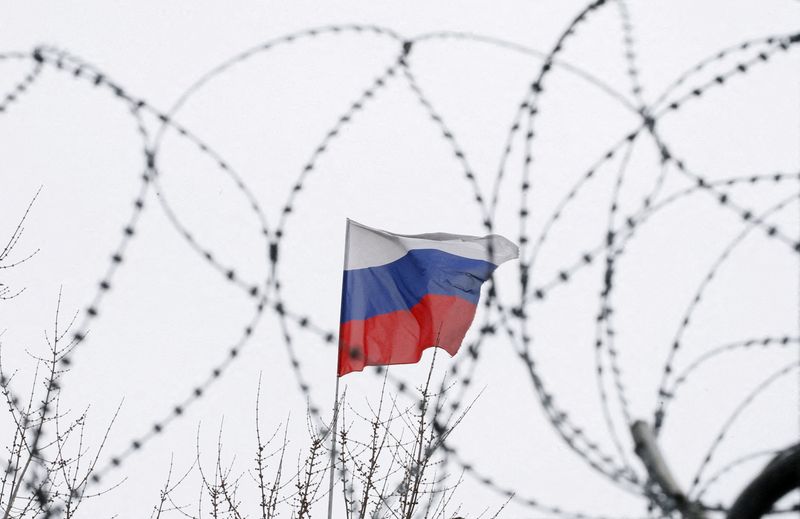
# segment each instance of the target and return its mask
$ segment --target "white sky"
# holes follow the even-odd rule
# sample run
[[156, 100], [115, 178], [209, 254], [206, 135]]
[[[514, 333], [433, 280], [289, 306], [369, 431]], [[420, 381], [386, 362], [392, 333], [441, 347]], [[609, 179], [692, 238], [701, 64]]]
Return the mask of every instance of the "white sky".
[[[43, 186], [14, 257], [41, 250], [22, 267], [0, 271], [0, 282], [27, 290], [0, 307], [4, 367], [18, 370], [20, 392], [34, 365], [24, 351], [43, 352], [42, 330], [50, 326], [60, 285], [66, 314], [88, 306], [132, 208], [142, 167], [141, 140], [127, 108], [107, 92], [48, 65], [32, 88], [0, 116], [0, 240], [9, 236], [37, 188]], [[476, 33], [546, 53], [584, 3], [575, 1], [421, 2], [150, 2], [8, 3], [0, 20], [0, 50], [29, 52], [37, 45], [53, 45], [95, 65], [131, 94], [166, 112], [199, 77], [238, 53], [289, 33], [317, 26], [358, 23], [385, 26], [407, 38], [444, 30]], [[254, 314], [253, 301], [205, 262], [174, 229], [152, 191], [120, 269], [64, 384], [62, 404], [76, 411], [90, 405], [88, 442], [95, 446], [119, 403], [124, 401], [101, 460], [121, 451], [160, 420], [219, 364]], [[330, 144], [305, 182], [286, 225], [279, 269], [287, 308], [327, 330], [335, 330], [338, 318], [345, 217], [399, 233], [446, 232], [483, 235], [482, 217], [453, 153], [400, 74], [388, 81]], [[250, 57], [204, 85], [176, 112], [176, 120], [204, 140], [237, 171], [263, 208], [269, 229], [274, 230], [290, 190], [316, 147], [344, 110], [396, 59], [400, 45], [389, 38], [350, 33], [302, 39]], [[630, 240], [617, 268], [613, 298], [615, 341], [632, 416], [652, 421], [661, 371], [687, 308], [712, 265], [746, 225], [702, 189], [655, 214]], [[607, 481], [566, 448], [547, 421], [526, 371], [503, 335], [487, 340], [465, 401], [478, 399], [451, 439], [462, 457], [504, 487], [561, 509], [608, 516], [644, 516], [646, 502]], [[146, 517], [157, 498], [172, 456], [178, 472], [193, 464], [197, 434], [205, 463], [211, 459], [222, 419], [226, 459], [235, 459], [235, 473], [249, 470], [254, 450], [254, 409], [258, 379], [262, 376], [261, 424], [271, 431], [290, 416], [292, 456], [306, 444], [304, 409], [278, 320], [269, 310], [225, 376], [162, 433], [108, 476], [122, 485], [85, 505], [85, 517]], [[800, 60], [796, 44], [658, 121], [659, 134], [688, 169], [710, 180], [800, 172]], [[484, 193], [490, 192], [513, 115], [542, 63], [538, 57], [478, 41], [434, 39], [416, 43], [408, 62], [419, 83], [464, 150]], [[787, 245], [756, 228], [740, 242], [709, 284], [682, 338], [676, 373], [716, 346], [750, 338], [798, 336], [798, 258]], [[751, 39], [795, 32], [800, 24], [800, 2], [629, 2], [644, 98], [649, 104], [683, 72], [721, 50]], [[568, 70], [556, 67], [546, 82], [537, 117], [527, 235], [534, 239], [570, 188], [606, 151], [640, 123], [624, 104]], [[603, 262], [599, 260], [530, 308], [533, 357], [558, 404], [607, 452], [615, 453], [600, 404], [593, 345]], [[167, 132], [158, 159], [164, 198], [196, 239], [252, 284], [269, 274], [259, 224], [241, 193], [214, 163], [174, 132]], [[661, 443], [678, 480], [686, 489], [716, 434], [743, 398], [767, 376], [799, 358], [794, 345], [744, 348], [709, 361], [689, 379], [670, 408]], [[544, 284], [604, 240], [612, 191], [622, 153], [601, 167], [553, 228], [531, 274], [534, 285]], [[786, 446], [799, 436], [797, 370], [762, 393], [737, 421], [707, 469], [706, 477], [743, 454]], [[620, 12], [613, 2], [581, 24], [558, 58], [592, 75], [635, 104], [626, 70]], [[335, 379], [335, 349], [292, 324], [290, 331], [313, 402], [329, 414]], [[660, 173], [657, 147], [644, 134], [635, 144], [620, 197], [620, 218], [638, 208]], [[518, 137], [502, 185], [495, 230], [517, 242], [522, 159]], [[797, 192], [796, 180], [738, 185], [726, 189], [739, 204], [759, 214]], [[499, 507], [506, 499], [467, 475], [455, 496], [467, 518]], [[669, 96], [676, 99], [768, 48], [756, 46], [709, 65]], [[726, 476], [706, 495], [712, 503], [729, 501], [766, 459], [761, 458]], [[368, 371], [343, 378], [356, 409], [375, 401], [381, 380]], [[799, 240], [797, 199], [769, 218], [791, 242]], [[518, 266], [510, 263], [497, 272], [504, 305], [518, 304]], [[633, 467], [640, 474], [612, 382], [606, 381], [613, 417]], [[11, 89], [34, 64], [28, 61], [0, 61], [2, 93]], [[693, 185], [672, 165], [657, 201]], [[392, 367], [391, 374], [417, 386], [425, 376], [427, 354], [420, 366]], [[501, 517], [541, 517], [547, 514], [512, 501]], [[179, 495], [185, 504], [194, 500], [200, 487], [191, 479]], [[455, 361], [438, 357], [439, 372]], [[6, 439], [11, 424], [5, 419], [0, 434]]]

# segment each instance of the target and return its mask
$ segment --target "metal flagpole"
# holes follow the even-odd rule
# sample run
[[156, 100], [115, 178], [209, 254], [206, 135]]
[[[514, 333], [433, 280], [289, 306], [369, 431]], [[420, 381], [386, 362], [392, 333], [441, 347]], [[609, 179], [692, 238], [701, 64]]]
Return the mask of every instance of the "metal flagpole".
[[[336, 440], [339, 405], [339, 385], [340, 381], [339, 372], [339, 368], [341, 349], [341, 335], [339, 341], [339, 346], [337, 349], [337, 368], [335, 390], [335, 399], [333, 413], [333, 420], [331, 432], [332, 436], [331, 445], [330, 475], [329, 484], [328, 511], [327, 518], [332, 519], [333, 509], [333, 500], [335, 477], [336, 453]], [[346, 226], [345, 247], [343, 273], [346, 268], [349, 249], [350, 233], [350, 220], [347, 219]], [[344, 274], [343, 274], [342, 297], [342, 304], [345, 297]]]
[[331, 431], [332, 437], [331, 459], [330, 468], [329, 492], [328, 505], [328, 519], [332, 519], [333, 507], [333, 500], [335, 477], [336, 445], [337, 426], [339, 402], [339, 384], [340, 378], [338, 375], [338, 362], [337, 367], [336, 387], [335, 392], [336, 396], [334, 406], [333, 422]]

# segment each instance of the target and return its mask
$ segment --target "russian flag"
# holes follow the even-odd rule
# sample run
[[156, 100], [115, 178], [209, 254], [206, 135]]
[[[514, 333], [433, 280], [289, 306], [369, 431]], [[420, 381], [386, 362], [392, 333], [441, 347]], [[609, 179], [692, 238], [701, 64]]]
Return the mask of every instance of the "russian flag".
[[402, 235], [371, 228], [348, 219], [342, 297], [338, 368], [338, 377], [367, 366], [415, 363], [419, 361], [423, 350], [432, 346], [443, 348], [452, 356], [457, 352], [475, 314], [482, 285], [499, 265], [518, 256], [518, 247], [502, 236], [490, 235], [482, 237], [437, 233], [414, 235]]

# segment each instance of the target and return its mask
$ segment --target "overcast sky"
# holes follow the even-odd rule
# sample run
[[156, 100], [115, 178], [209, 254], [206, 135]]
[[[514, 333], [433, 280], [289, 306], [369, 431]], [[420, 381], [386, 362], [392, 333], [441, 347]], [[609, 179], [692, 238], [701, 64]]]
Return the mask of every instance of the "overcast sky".
[[[89, 405], [88, 444], [97, 446], [118, 405], [122, 407], [100, 460], [102, 466], [162, 421], [221, 365], [258, 315], [248, 287], [263, 285], [270, 273], [264, 230], [283, 232], [278, 269], [285, 309], [313, 324], [309, 330], [266, 309], [220, 378], [161, 432], [104, 477], [103, 485], [122, 484], [85, 505], [85, 517], [145, 517], [156, 502], [172, 457], [177, 472], [191, 467], [199, 444], [204, 463], [212, 463], [221, 423], [225, 457], [239, 474], [251, 468], [255, 444], [254, 415], [259, 376], [262, 383], [261, 424], [269, 432], [289, 420], [291, 458], [306, 447], [306, 396], [329, 420], [335, 380], [336, 348], [323, 340], [338, 324], [345, 217], [394, 232], [486, 234], [478, 192], [488, 208], [511, 127], [547, 54], [584, 4], [576, 1], [422, 2], [149, 2], [25, 2], [6, 5], [0, 21], [0, 52], [21, 52], [28, 56], [0, 61], [2, 93], [8, 92], [37, 65], [29, 56], [37, 45], [55, 47], [101, 71], [132, 98], [173, 117], [193, 138], [167, 128], [158, 147], [159, 182], [147, 191], [130, 240], [63, 383], [62, 405], [76, 413]], [[775, 372], [787, 370], [744, 408], [703, 473], [703, 481], [743, 454], [783, 448], [800, 437], [797, 360], [800, 317], [798, 266], [800, 163], [800, 58], [796, 44], [781, 50], [780, 41], [800, 28], [800, 2], [771, 0], [766, 2], [611, 2], [588, 15], [562, 47], [537, 99], [528, 179], [525, 164], [527, 117], [523, 117], [504, 168], [493, 218], [494, 230], [516, 242], [527, 236], [522, 262], [531, 263], [529, 289], [547, 287], [545, 300], [527, 299], [525, 323], [511, 317], [514, 332], [531, 336], [530, 353], [549, 395], [600, 450], [644, 476], [627, 430], [629, 420], [653, 421], [662, 374], [675, 341], [674, 376], [718, 346], [768, 338], [766, 347], [734, 346], [694, 370], [669, 405], [660, 442], [681, 486], [688, 489], [713, 441], [744, 399]], [[129, 107], [84, 66], [81, 76], [54, 67], [55, 57], [46, 63], [32, 85], [0, 114], [0, 240], [10, 235], [36, 191], [42, 187], [11, 260], [40, 251], [21, 266], [0, 271], [0, 282], [25, 292], [0, 304], [3, 367], [18, 372], [16, 385], [23, 394], [34, 364], [27, 352], [44, 353], [43, 330], [51, 328], [59, 287], [63, 287], [62, 312], [82, 325], [141, 195], [144, 145]], [[598, 516], [645, 516], [647, 500], [596, 471], [565, 444], [548, 419], [518, 349], [498, 324], [498, 334], [486, 338], [468, 388], [453, 379], [452, 400], [474, 404], [451, 437], [451, 445], [481, 476], [466, 471], [454, 498], [466, 518], [497, 510], [507, 499], [480, 478], [517, 493], [500, 517], [550, 517], [524, 500]], [[728, 503], [768, 458], [762, 455], [725, 474], [705, 495], [709, 503]], [[382, 380], [369, 370], [341, 379], [356, 411], [376, 401]], [[520, 305], [520, 266], [512, 261], [497, 271], [499, 299], [506, 309]], [[659, 142], [642, 131], [632, 143], [619, 142], [641, 126], [641, 105], [657, 116], [656, 131], [675, 159], [662, 166]], [[602, 303], [608, 225], [622, 233], [614, 247], [613, 293]], [[390, 374], [411, 388], [424, 382], [429, 351], [419, 366], [393, 366]], [[437, 356], [436, 381], [457, 361], [465, 373], [471, 364], [465, 346], [455, 359]], [[306, 32], [289, 42], [281, 37], [310, 28], [354, 24], [383, 29]], [[476, 339], [485, 318], [497, 323], [501, 313], [481, 308], [466, 342]], [[200, 488], [195, 473], [179, 492], [181, 503], [195, 502]], [[405, 60], [414, 82], [397, 66], [403, 40], [417, 38]], [[141, 112], [152, 145], [161, 126], [151, 112]], [[613, 348], [628, 413], [621, 405], [608, 351]], [[420, 91], [456, 141], [447, 139], [417, 95]], [[604, 377], [598, 385], [595, 343], [601, 336]], [[455, 483], [463, 471], [454, 458], [446, 467]], [[625, 13], [631, 24], [632, 47], [625, 47]], [[611, 307], [611, 316], [597, 327], [601, 306]], [[522, 184], [531, 184], [520, 220]], [[0, 438], [9, 438], [11, 422], [2, 420]], [[698, 187], [697, 176], [714, 188]]]

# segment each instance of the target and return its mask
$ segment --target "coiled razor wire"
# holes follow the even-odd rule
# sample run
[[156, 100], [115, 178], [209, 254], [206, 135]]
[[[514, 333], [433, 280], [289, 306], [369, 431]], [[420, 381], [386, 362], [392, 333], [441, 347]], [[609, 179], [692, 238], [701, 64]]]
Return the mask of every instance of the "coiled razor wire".
[[[688, 307], [664, 366], [654, 418], [656, 432], [662, 428], [669, 403], [690, 374], [705, 362], [724, 354], [756, 346], [795, 346], [799, 340], [794, 334], [737, 341], [705, 351], [680, 374], [673, 376], [675, 357], [705, 289], [739, 243], [755, 229], [790, 246], [790, 252], [800, 253], [800, 244], [768, 217], [798, 199], [795, 193], [760, 216], [728, 194], [727, 187], [800, 179], [798, 174], [774, 173], [712, 181], [692, 170], [667, 145], [657, 131], [657, 121], [770, 60], [776, 53], [791, 51], [800, 40], [800, 33], [754, 39], [726, 48], [701, 61], [677, 77], [649, 106], [645, 101], [636, 55], [633, 23], [625, 1], [615, 0], [620, 21], [630, 97], [560, 57], [565, 46], [594, 12], [608, 5], [606, 0], [595, 0], [580, 11], [546, 53], [504, 40], [478, 34], [442, 31], [407, 40], [389, 28], [356, 24], [313, 28], [276, 38], [237, 54], [198, 78], [166, 112], [133, 95], [93, 65], [54, 47], [39, 47], [30, 52], [0, 53], [0, 60], [31, 61], [31, 70], [0, 98], [0, 115], [11, 108], [48, 68], [67, 74], [113, 96], [131, 113], [142, 141], [142, 181], [111, 257], [74, 336], [81, 350], [91, 323], [99, 317], [103, 301], [124, 258], [151, 189], [159, 191], [159, 205], [180, 236], [210, 268], [253, 300], [254, 312], [221, 361], [159, 420], [93, 474], [94, 484], [145, 446], [197, 401], [226, 373], [252, 336], [266, 308], [278, 315], [283, 339], [298, 386], [321, 430], [326, 426], [319, 407], [311, 400], [311, 390], [289, 328], [289, 321], [319, 337], [323, 344], [335, 344], [336, 332], [287, 306], [279, 276], [280, 250], [291, 217], [311, 173], [319, 169], [319, 158], [332, 149], [338, 136], [353, 124], [389, 81], [403, 81], [442, 136], [471, 188], [484, 228], [492, 232], [497, 211], [501, 208], [500, 189], [508, 174], [514, 143], [522, 137], [519, 219], [520, 265], [519, 270], [520, 300], [515, 306], [502, 301], [497, 284], [490, 280], [483, 320], [473, 341], [465, 345], [466, 355], [457, 356], [447, 373], [457, 385], [446, 409], [436, 408], [436, 420], [445, 424], [462, 406], [480, 358], [481, 347], [489, 336], [504, 334], [526, 368], [545, 416], [569, 450], [623, 489], [646, 496], [646, 477], [631, 464], [632, 444], [623, 440], [612, 419], [606, 377], [608, 373], [626, 424], [632, 423], [617, 347], [614, 342], [613, 295], [619, 258], [646, 222], [667, 207], [700, 191], [715, 197], [720, 207], [738, 215], [744, 228], [712, 266]], [[210, 144], [177, 121], [176, 116], [188, 100], [204, 86], [254, 56], [294, 42], [339, 34], [367, 35], [393, 41], [399, 52], [333, 123], [298, 174], [273, 230], [269, 227], [263, 208], [240, 174]], [[524, 54], [542, 62], [512, 119], [489, 197], [482, 192], [465, 149], [414, 75], [412, 59], [415, 47], [437, 40], [489, 45], [502, 50]], [[531, 194], [535, 193], [534, 174], [535, 123], [544, 98], [546, 80], [555, 69], [573, 74], [641, 118], [641, 122], [598, 158], [557, 205], [535, 240], [529, 237]], [[595, 261], [603, 261], [603, 288], [599, 296], [594, 349], [598, 392], [615, 455], [608, 454], [556, 401], [540, 373], [533, 353], [532, 304], [543, 305], [549, 292], [566, 285]], [[246, 279], [203, 243], [179, 218], [160, 182], [159, 154], [168, 130], [190, 143], [233, 183], [259, 223], [267, 273], [264, 279]], [[537, 257], [578, 194], [595, 178], [608, 174], [614, 159], [620, 156], [604, 237], [574, 258], [567, 259], [554, 278], [537, 282]], [[620, 215], [618, 202], [632, 151], [648, 135], [659, 155], [659, 175], [637, 210]], [[453, 446], [442, 441], [442, 453], [476, 481], [529, 508], [555, 516], [588, 519], [598, 517], [553, 506], [497, 482], [464, 459]], [[773, 381], [791, 371], [794, 364], [771, 376], [743, 401], [714, 440], [693, 482], [698, 500], [712, 483], [741, 462], [735, 462], [703, 481], [702, 475], [736, 417]], [[691, 180], [695, 185], [659, 200], [665, 178], [673, 171]], [[694, 76], [726, 60], [736, 63], [710, 80], [691, 85]], [[410, 382], [391, 376], [396, 391], [412, 398]], [[154, 136], [145, 127], [145, 115], [161, 122]], [[64, 365], [74, 362], [74, 354], [63, 358]], [[674, 94], [687, 84], [687, 93]], [[723, 504], [707, 509], [725, 510]]]

